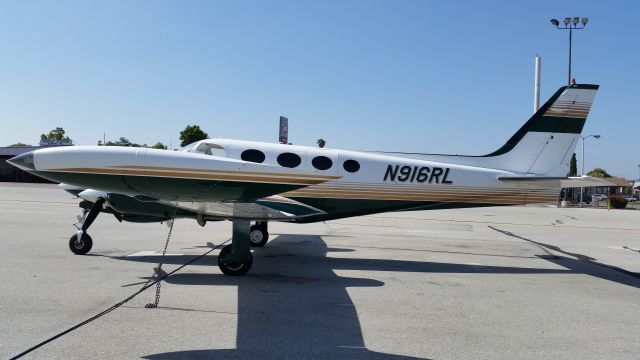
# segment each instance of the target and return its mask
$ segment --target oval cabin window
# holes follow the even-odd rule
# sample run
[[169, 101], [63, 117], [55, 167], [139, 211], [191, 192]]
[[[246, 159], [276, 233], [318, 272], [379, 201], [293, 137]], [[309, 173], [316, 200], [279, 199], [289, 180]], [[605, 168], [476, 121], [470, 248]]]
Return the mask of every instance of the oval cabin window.
[[241, 154], [241, 159], [245, 161], [256, 163], [263, 163], [265, 159], [265, 155], [262, 151], [254, 149], [250, 149], [243, 151]]
[[313, 157], [312, 164], [316, 169], [321, 170], [327, 170], [331, 168], [333, 164], [331, 159], [325, 156], [318, 156], [314, 158]]
[[343, 168], [348, 172], [352, 173], [356, 172], [360, 169], [360, 165], [357, 161], [353, 160], [346, 160], [343, 164]]
[[292, 153], [290, 153], [286, 152], [288, 153], [284, 153], [280, 154], [277, 158], [277, 161], [281, 166], [290, 168], [294, 168], [300, 165], [301, 161], [301, 159], [299, 155]]

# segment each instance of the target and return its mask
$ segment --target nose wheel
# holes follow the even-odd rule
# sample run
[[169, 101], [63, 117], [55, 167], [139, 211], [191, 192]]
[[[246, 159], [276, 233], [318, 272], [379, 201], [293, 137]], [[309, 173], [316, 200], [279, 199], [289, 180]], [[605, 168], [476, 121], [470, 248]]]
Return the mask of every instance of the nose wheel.
[[69, 247], [72, 252], [77, 255], [84, 255], [88, 253], [91, 249], [93, 244], [92, 239], [85, 231], [79, 239], [77, 234], [72, 235], [69, 241]]

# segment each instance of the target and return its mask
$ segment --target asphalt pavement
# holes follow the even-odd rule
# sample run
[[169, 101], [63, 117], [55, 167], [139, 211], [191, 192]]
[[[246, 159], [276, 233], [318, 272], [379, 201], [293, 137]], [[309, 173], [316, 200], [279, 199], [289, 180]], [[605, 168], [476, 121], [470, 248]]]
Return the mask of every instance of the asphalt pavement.
[[[270, 223], [270, 243], [254, 251], [254, 266], [246, 277], [226, 277], [217, 268], [217, 250], [162, 281], [160, 307], [147, 310], [144, 305], [155, 300], [153, 287], [110, 313], [32, 352], [25, 358], [40, 359], [136, 358], [157, 359], [336, 359], [399, 359], [422, 358], [445, 359], [639, 359], [640, 351], [640, 210], [561, 209], [550, 206], [532, 206], [391, 213], [305, 225]], [[78, 211], [77, 200], [52, 185], [0, 184], [0, 275], [2, 282], [0, 301], [0, 359], [7, 359], [117, 303], [138, 290], [152, 274], [167, 236], [166, 225], [120, 223], [111, 215], [100, 215], [89, 231], [95, 243], [90, 255], [74, 256], [67, 246]], [[229, 239], [232, 224], [216, 221], [201, 228], [192, 220], [176, 221], [164, 268], [167, 273]]]

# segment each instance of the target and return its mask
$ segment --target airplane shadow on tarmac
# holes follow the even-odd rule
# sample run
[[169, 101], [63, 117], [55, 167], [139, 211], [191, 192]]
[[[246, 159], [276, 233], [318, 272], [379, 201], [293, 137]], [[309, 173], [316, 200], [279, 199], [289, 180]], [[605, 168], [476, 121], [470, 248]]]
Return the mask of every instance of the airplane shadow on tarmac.
[[[174, 284], [199, 285], [237, 285], [238, 311], [236, 349], [191, 350], [147, 355], [146, 359], [273, 358], [318, 358], [415, 359], [411, 357], [374, 352], [365, 347], [362, 331], [355, 307], [347, 291], [348, 287], [371, 287], [384, 286], [383, 282], [371, 279], [340, 277], [333, 270], [355, 270], [434, 273], [496, 273], [519, 274], [550, 274], [573, 273], [573, 269], [545, 269], [489, 266], [379, 259], [362, 259], [327, 257], [327, 253], [354, 250], [329, 248], [319, 235], [280, 235], [254, 253], [254, 263], [251, 272], [242, 278], [209, 273], [177, 273], [164, 281]], [[191, 260], [194, 256], [168, 256], [163, 263], [179, 265]], [[117, 257], [118, 260], [158, 263], [159, 256], [147, 257]], [[207, 256], [194, 264], [200, 265], [217, 265], [217, 256]]]

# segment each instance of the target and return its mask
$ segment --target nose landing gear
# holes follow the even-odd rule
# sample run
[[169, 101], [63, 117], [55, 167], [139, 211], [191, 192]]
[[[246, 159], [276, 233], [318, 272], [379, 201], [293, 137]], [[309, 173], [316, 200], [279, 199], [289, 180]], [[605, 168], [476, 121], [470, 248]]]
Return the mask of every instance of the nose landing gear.
[[91, 250], [93, 244], [92, 239], [87, 232], [88, 229], [102, 210], [106, 201], [103, 197], [99, 197], [88, 212], [85, 210], [82, 217], [79, 217], [79, 223], [75, 225], [78, 230], [76, 234], [72, 235], [69, 241], [69, 247], [72, 252], [77, 255], [83, 255], [87, 253]]

